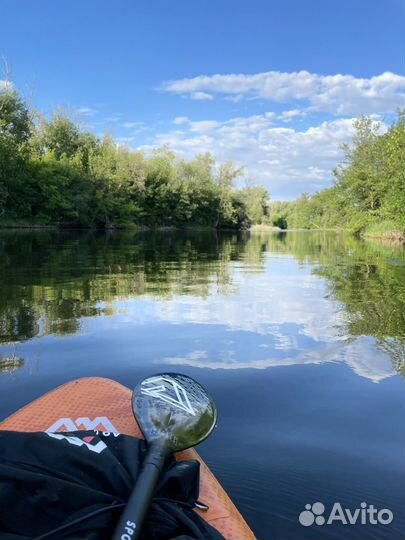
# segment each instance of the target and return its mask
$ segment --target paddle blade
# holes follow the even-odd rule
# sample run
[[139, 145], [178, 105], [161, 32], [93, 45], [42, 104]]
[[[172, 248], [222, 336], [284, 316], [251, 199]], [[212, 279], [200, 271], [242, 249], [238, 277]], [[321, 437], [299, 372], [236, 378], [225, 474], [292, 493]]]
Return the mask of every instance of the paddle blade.
[[170, 452], [177, 452], [195, 446], [207, 438], [216, 426], [217, 412], [214, 401], [200, 384], [190, 377], [174, 373], [163, 373], [155, 375], [144, 380], [135, 387], [133, 397], [133, 410], [139, 425], [148, 443], [159, 441], [165, 445]]

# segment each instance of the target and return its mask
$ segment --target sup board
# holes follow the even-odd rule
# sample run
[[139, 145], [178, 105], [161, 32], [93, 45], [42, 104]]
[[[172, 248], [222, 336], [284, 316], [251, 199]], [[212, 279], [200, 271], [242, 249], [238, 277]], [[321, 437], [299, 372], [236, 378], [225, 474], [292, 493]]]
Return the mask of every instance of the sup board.
[[[128, 435], [143, 438], [132, 411], [132, 390], [110, 379], [94, 377], [74, 380], [63, 385], [37, 399], [10, 416], [0, 424], [0, 430], [6, 430], [28, 432], [42, 431], [49, 432], [61, 432], [83, 430], [98, 430], [110, 432], [117, 432]], [[176, 455], [177, 460], [197, 459], [200, 463], [200, 501], [208, 506], [208, 510], [196, 510], [202, 518], [213, 526], [228, 540], [254, 540], [255, 536], [238, 510], [216, 478], [195, 450], [190, 449]]]

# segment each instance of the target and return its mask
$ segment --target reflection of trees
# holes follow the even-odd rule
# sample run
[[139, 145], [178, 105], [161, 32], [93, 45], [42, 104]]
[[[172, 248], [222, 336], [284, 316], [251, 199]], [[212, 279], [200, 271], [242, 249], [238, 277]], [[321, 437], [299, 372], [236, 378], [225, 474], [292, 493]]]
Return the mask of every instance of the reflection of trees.
[[346, 313], [344, 334], [349, 335], [353, 338], [360, 336], [371, 336], [375, 338], [378, 347], [390, 356], [395, 368], [405, 375], [405, 250], [399, 246], [378, 244], [367, 242], [349, 235], [321, 232], [304, 232], [302, 233], [284, 233], [272, 236], [266, 243], [266, 249], [278, 253], [292, 254], [300, 263], [309, 262], [315, 264], [314, 273], [326, 279], [332, 297], [344, 306]]
[[82, 317], [113, 313], [115, 300], [145, 296], [166, 299], [178, 294], [208, 297], [213, 290], [229, 295], [234, 289], [232, 278], [235, 263], [249, 268], [249, 272], [263, 271], [264, 253], [292, 256], [301, 264], [311, 264], [315, 273], [327, 281], [331, 296], [345, 307], [346, 315], [343, 333], [354, 337], [365, 335], [374, 337], [379, 347], [390, 355], [397, 370], [405, 371], [405, 251], [394, 247], [367, 243], [352, 236], [325, 232], [217, 234], [210, 232], [177, 232], [93, 234], [73, 235], [57, 233], [16, 234], [2, 233], [0, 239], [0, 342], [18, 341], [49, 333], [64, 334], [77, 332]]
[[24, 359], [17, 357], [14, 355], [10, 356], [0, 356], [0, 372], [6, 372], [10, 373], [16, 371], [21, 368], [24, 364]]
[[332, 295], [345, 306], [348, 317], [347, 325], [349, 333], [353, 336], [367, 335], [375, 337], [379, 341], [389, 339], [403, 339], [405, 335], [405, 289], [403, 285], [405, 274], [405, 258], [402, 250], [383, 248], [376, 251], [375, 247], [361, 241], [351, 242], [343, 252], [336, 252], [334, 259], [327, 264], [323, 263], [316, 271], [317, 275], [327, 278]]
[[[16, 306], [12, 306], [3, 304], [0, 307], [0, 339], [1, 341], [8, 336], [12, 336], [16, 341], [36, 336], [37, 335], [39, 328], [36, 318], [36, 311], [30, 306], [25, 305], [22, 301], [21, 304]], [[3, 301], [4, 289], [8, 286], [4, 282], [0, 292], [0, 296]]]
[[[0, 290], [0, 342], [18, 341], [49, 333], [63, 334], [77, 332], [81, 317], [111, 313], [111, 304], [114, 300], [146, 295], [163, 299], [178, 294], [186, 294], [207, 297], [212, 287], [224, 294], [229, 293], [231, 285], [229, 263], [239, 258], [249, 243], [247, 238], [237, 234], [218, 235], [212, 231], [195, 233], [177, 232], [93, 234], [74, 235], [46, 232], [31, 234], [2, 233], [0, 237], [0, 275], [3, 285]], [[263, 260], [262, 250], [249, 248], [248, 259], [260, 264]]]

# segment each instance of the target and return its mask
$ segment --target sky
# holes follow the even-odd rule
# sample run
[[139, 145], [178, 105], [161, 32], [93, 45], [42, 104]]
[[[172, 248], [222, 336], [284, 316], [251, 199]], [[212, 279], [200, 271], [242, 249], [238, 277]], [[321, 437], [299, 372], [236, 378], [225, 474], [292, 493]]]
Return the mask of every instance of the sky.
[[[49, 115], [59, 106], [97, 135], [112, 133], [120, 144], [147, 151], [165, 144], [186, 158], [208, 151], [219, 161], [232, 160], [245, 170], [238, 184], [264, 185], [274, 200], [292, 200], [304, 192], [313, 193], [332, 184], [332, 170], [342, 158], [341, 143], [350, 142], [353, 132], [352, 120], [366, 113], [389, 125], [396, 109], [405, 106], [405, 4], [402, 0], [243, 0], [114, 0], [69, 0], [0, 0], [0, 53], [7, 61], [9, 77], [20, 92], [44, 113]], [[0, 88], [6, 76], [0, 73]]]

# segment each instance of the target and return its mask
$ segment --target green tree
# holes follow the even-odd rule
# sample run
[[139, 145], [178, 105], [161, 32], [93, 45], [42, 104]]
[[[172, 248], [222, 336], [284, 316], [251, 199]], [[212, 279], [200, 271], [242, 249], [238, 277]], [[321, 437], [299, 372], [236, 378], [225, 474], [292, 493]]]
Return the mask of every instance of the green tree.
[[154, 151], [149, 155], [121, 147], [110, 135], [100, 139], [80, 128], [64, 114], [57, 112], [48, 120], [29, 108], [15, 91], [5, 91], [0, 94], [0, 217], [40, 223], [90, 227], [120, 227], [134, 224], [156, 226], [187, 226], [191, 225], [233, 228], [245, 228], [253, 221], [261, 221], [267, 212], [267, 193], [262, 188], [251, 188], [247, 191], [238, 191], [233, 184], [242, 171], [231, 163], [217, 165], [211, 155], [206, 153], [186, 162], [166, 147]]
[[368, 117], [362, 117], [354, 122], [355, 134], [351, 145], [344, 145], [345, 160], [334, 169], [335, 182], [333, 187], [323, 190], [312, 196], [303, 195], [295, 201], [284, 203], [282, 208], [273, 203], [270, 208], [271, 222], [283, 225], [287, 223], [289, 228], [340, 228], [360, 232], [373, 225], [384, 226], [404, 232], [405, 224], [405, 111], [399, 111], [397, 119], [385, 133], [381, 133], [381, 125]]
[[24, 190], [31, 191], [27, 178], [26, 169], [28, 157], [28, 143], [32, 129], [32, 119], [28, 107], [13, 89], [0, 90], [0, 215], [5, 214], [9, 217], [13, 217], [18, 213], [24, 217], [30, 214], [30, 207], [25, 203]]
[[247, 213], [249, 218], [251, 222], [259, 224], [267, 220], [268, 215], [269, 195], [266, 189], [262, 187], [256, 186], [245, 187], [241, 192], [241, 195], [245, 203], [247, 209]]
[[81, 141], [80, 132], [77, 126], [65, 116], [60, 113], [56, 113], [53, 117], [50, 122], [44, 122], [42, 127], [43, 133], [43, 144], [46, 151], [50, 151], [54, 153], [56, 159], [60, 159], [64, 157], [71, 158], [79, 151]]

